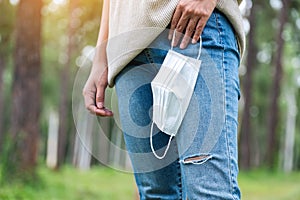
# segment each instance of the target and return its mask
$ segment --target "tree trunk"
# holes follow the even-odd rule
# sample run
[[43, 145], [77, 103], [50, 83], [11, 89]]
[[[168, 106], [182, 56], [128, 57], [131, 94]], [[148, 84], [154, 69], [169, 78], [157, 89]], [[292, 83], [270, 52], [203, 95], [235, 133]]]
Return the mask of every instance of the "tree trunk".
[[48, 132], [47, 145], [47, 149], [46, 164], [48, 168], [54, 169], [57, 167], [57, 163], [58, 159], [57, 160], [58, 152], [57, 154], [58, 148], [58, 132], [59, 122], [58, 115], [56, 111], [51, 111], [49, 115], [49, 125]]
[[12, 5], [10, 4], [9, 0], [3, 0], [1, 1], [0, 2], [0, 11], [1, 15], [0, 22], [0, 28], [1, 26], [0, 33], [1, 37], [0, 42], [0, 152], [1, 152], [3, 144], [3, 139], [4, 141], [7, 126], [4, 121], [6, 120], [6, 117], [5, 112], [7, 107], [4, 106], [5, 96], [4, 91], [4, 87], [5, 89], [3, 78], [4, 74], [3, 74], [7, 66], [8, 61], [8, 57], [12, 56], [11, 55], [11, 34], [13, 31], [13, 17], [12, 13], [14, 13], [12, 9]]
[[[92, 157], [91, 153], [93, 152], [93, 140], [93, 132], [96, 132], [95, 131], [94, 127], [98, 125], [96, 124], [95, 126], [95, 120], [97, 124], [97, 122], [92, 115], [85, 110], [86, 108], [82, 105], [78, 108], [79, 110], [80, 116], [76, 116], [81, 118], [78, 122], [77, 127], [78, 134], [76, 134], [74, 149], [73, 160], [73, 165], [77, 168], [82, 170], [86, 170], [90, 169], [90, 165], [91, 163]], [[80, 133], [85, 133], [80, 135], [79, 136]]]
[[41, 63], [40, 55], [41, 37], [41, 14], [42, 0], [20, 0], [17, 12], [16, 33], [15, 54], [14, 58], [15, 60], [12, 101], [11, 132], [12, 144], [14, 148], [11, 152], [10, 158], [15, 168], [16, 174], [33, 175], [37, 162], [38, 146], [40, 127], [40, 87], [41, 83], [40, 79]]
[[59, 118], [59, 125], [58, 158], [58, 163], [57, 169], [64, 163], [66, 154], [69, 126], [68, 126], [70, 119], [71, 99], [71, 87], [70, 82], [71, 70], [72, 56], [74, 49], [74, 37], [75, 29], [72, 25], [75, 18], [73, 15], [73, 11], [78, 7], [78, 0], [74, 0], [69, 2], [69, 16], [68, 33], [67, 56], [67, 60], [62, 71], [61, 76], [61, 93], [60, 97]]
[[5, 132], [4, 131], [4, 93], [3, 88], [4, 90], [3, 83], [3, 75], [5, 67], [6, 67], [5, 56], [0, 53], [0, 152], [2, 152], [3, 142]]
[[291, 0], [282, 0], [283, 6], [280, 12], [279, 19], [280, 25], [276, 39], [277, 48], [275, 52], [274, 61], [275, 69], [271, 91], [269, 113], [267, 139], [267, 163], [270, 168], [274, 167], [275, 161], [275, 157], [277, 153], [278, 147], [278, 137], [277, 133], [278, 123], [280, 122], [279, 117], [279, 105], [278, 105], [280, 94], [281, 82], [283, 75], [282, 57], [284, 48], [284, 40], [282, 36], [285, 26], [288, 20], [289, 7]]
[[70, 108], [70, 97], [69, 99], [70, 92], [69, 88], [70, 88], [68, 69], [66, 69], [66, 68], [62, 70], [61, 79], [61, 90], [60, 95], [59, 116], [59, 126], [58, 147], [58, 153], [57, 157], [58, 159], [57, 164], [57, 168], [58, 168], [64, 163], [66, 151], [67, 138], [68, 134], [68, 125], [69, 117], [68, 112]]
[[291, 172], [293, 168], [294, 151], [295, 139], [296, 125], [297, 107], [295, 89], [288, 89], [286, 93], [287, 107], [286, 131], [285, 135], [285, 139], [283, 153], [283, 168], [284, 172]]
[[242, 169], [250, 169], [251, 165], [251, 156], [254, 154], [251, 151], [252, 135], [251, 118], [250, 111], [252, 104], [252, 96], [253, 92], [252, 88], [253, 84], [253, 74], [256, 62], [255, 58], [257, 54], [257, 48], [255, 42], [256, 20], [256, 16], [257, 8], [255, 2], [249, 16], [249, 21], [251, 29], [250, 29], [248, 37], [248, 53], [246, 63], [247, 71], [244, 79], [243, 86], [244, 96], [245, 102], [241, 125], [240, 146], [240, 164]]

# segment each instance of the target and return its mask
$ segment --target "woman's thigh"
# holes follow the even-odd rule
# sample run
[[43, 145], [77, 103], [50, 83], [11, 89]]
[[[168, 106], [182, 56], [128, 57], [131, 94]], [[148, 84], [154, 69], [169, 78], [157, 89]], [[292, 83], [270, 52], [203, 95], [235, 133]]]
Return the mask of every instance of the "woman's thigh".
[[[202, 35], [203, 45], [201, 57], [202, 62], [193, 96], [180, 129], [165, 159], [160, 161], [154, 157], [151, 150], [149, 140], [152, 111], [152, 95], [150, 83], [157, 73], [170, 46], [170, 42], [167, 38], [167, 32], [163, 33], [146, 49], [133, 60], [116, 78], [116, 87], [119, 103], [121, 127], [123, 131], [127, 149], [129, 153], [135, 173], [136, 181], [142, 198], [179, 199], [183, 198], [196, 199], [239, 199], [240, 194], [237, 183], [237, 116], [239, 92], [239, 82], [238, 77], [239, 55], [236, 40], [232, 28], [225, 17], [219, 11], [214, 11], [207, 24]], [[157, 130], [153, 140], [155, 149], [164, 150], [169, 138], [166, 134]], [[187, 49], [182, 50], [175, 48], [178, 52], [191, 57], [198, 57], [199, 43], [195, 45], [189, 45]]]
[[[238, 47], [234, 32], [230, 24], [224, 15], [216, 10], [212, 15], [206, 26], [202, 35], [203, 43], [203, 48], [201, 56], [202, 64], [190, 106], [176, 138], [179, 152], [185, 195], [190, 199], [240, 199], [240, 192], [237, 183], [238, 164], [237, 163], [237, 128], [239, 89], [239, 79], [238, 75], [239, 57]], [[193, 118], [192, 124], [189, 118]]]
[[[181, 174], [180, 165], [178, 159], [177, 148], [175, 140], [172, 143], [167, 157], [163, 160], [158, 160], [153, 154], [150, 147], [150, 128], [152, 116], [152, 104], [153, 104], [151, 87], [150, 83], [156, 75], [167, 52], [163, 50], [155, 49], [147, 49], [142, 52], [131, 62], [125, 68], [116, 78], [116, 90], [118, 97], [121, 128], [123, 132], [127, 150], [131, 159], [136, 181], [140, 195], [140, 199], [181, 199]], [[165, 134], [156, 129], [153, 138], [154, 147], [160, 154], [170, 138]]]

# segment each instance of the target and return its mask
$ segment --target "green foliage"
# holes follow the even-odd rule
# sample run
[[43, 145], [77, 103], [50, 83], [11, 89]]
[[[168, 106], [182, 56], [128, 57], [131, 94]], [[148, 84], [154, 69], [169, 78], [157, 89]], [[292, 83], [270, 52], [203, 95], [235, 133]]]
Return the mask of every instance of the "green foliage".
[[[43, 51], [42, 88], [43, 106], [41, 118], [42, 126], [42, 141], [46, 141], [49, 115], [50, 111], [58, 111], [59, 107], [61, 92], [61, 79], [60, 79], [63, 68], [66, 67], [66, 62], [68, 58], [68, 43], [71, 38], [69, 38], [69, 24], [72, 19], [72, 25], [73, 31], [72, 40], [74, 40], [74, 44], [72, 50], [69, 78], [71, 82], [70, 89], [68, 95], [70, 100], [72, 94], [72, 85], [77, 69], [76, 60], [80, 55], [81, 50], [88, 45], [95, 45], [96, 43], [99, 27], [100, 26], [101, 6], [102, 1], [94, 0], [86, 0], [66, 1], [66, 3], [61, 5], [55, 5], [53, 1], [47, 0], [45, 3], [43, 11], [43, 30], [42, 34], [43, 38]], [[73, 122], [71, 104], [71, 100], [70, 105], [68, 110], [70, 111], [69, 118], [67, 122], [70, 131], [73, 127]], [[70, 8], [76, 1], [78, 4], [74, 10], [70, 14]], [[45, 142], [43, 142], [41, 152], [45, 152]], [[69, 132], [74, 134], [74, 130]]]
[[[52, 200], [56, 200], [60, 199], [67, 200], [96, 200], [94, 199], [105, 200], [135, 199], [134, 198], [136, 192], [133, 175], [120, 172], [107, 168], [94, 167], [89, 171], [79, 171], [71, 167], [65, 167], [59, 172], [49, 170], [44, 167], [38, 169], [38, 174], [41, 180], [33, 184], [20, 183], [6, 184], [0, 187], [0, 200], [39, 200], [43, 199]], [[242, 193], [242, 199], [247, 200], [300, 200], [300, 193], [299, 189], [300, 181], [300, 173], [285, 174], [279, 173], [273, 173], [263, 170], [258, 170], [260, 171], [240, 172], [239, 181]]]
[[0, 185], [6, 184], [10, 184], [21, 183], [19, 184], [27, 183], [25, 184], [35, 185], [35, 183], [39, 181], [39, 177], [37, 175], [35, 171], [35, 168], [29, 170], [27, 169], [22, 169], [18, 168], [22, 156], [15, 152], [17, 151], [16, 150], [20, 144], [23, 140], [19, 138], [23, 135], [18, 133], [19, 139], [16, 140], [12, 138], [10, 134], [8, 134], [5, 138], [4, 148], [3, 149], [0, 156], [1, 160], [0, 167]]
[[[47, 1], [44, 7], [43, 17], [43, 51], [42, 92], [44, 108], [43, 117], [48, 118], [49, 109], [58, 109], [60, 90], [60, 77], [61, 71], [65, 64], [67, 57], [67, 46], [69, 38], [68, 37], [69, 10], [69, 4], [61, 5], [53, 8], [51, 1]], [[72, 38], [76, 41], [73, 50], [72, 48], [73, 54], [71, 64], [71, 71], [70, 78], [72, 81], [77, 70], [76, 59], [80, 54], [81, 50], [87, 45], [95, 45], [96, 43], [98, 31], [100, 23], [101, 9], [101, 2], [94, 0], [88, 0], [86, 1], [79, 1], [79, 7], [72, 13], [72, 20], [74, 20], [75, 32]]]
[[13, 185], [5, 185], [0, 188], [0, 200], [40, 200], [42, 199], [53, 200], [61, 199], [66, 200], [93, 200], [97, 199], [106, 200], [133, 199], [135, 189], [133, 175], [119, 172], [106, 168], [94, 168], [87, 172], [79, 171], [70, 167], [64, 167], [61, 171], [57, 172], [45, 168], [41, 168], [37, 171], [42, 180], [40, 188], [32, 185], [18, 183]]
[[[265, 154], [268, 141], [267, 134], [267, 127], [269, 115], [270, 98], [272, 79], [274, 74], [275, 62], [274, 56], [277, 50], [276, 37], [278, 33], [280, 9], [276, 9], [272, 8], [270, 1], [252, 1], [257, 10], [256, 18], [255, 22], [256, 26], [255, 38], [253, 42], [255, 43], [258, 51], [257, 55], [252, 59], [256, 59], [256, 65], [251, 67], [255, 67], [253, 79], [253, 95], [252, 93], [253, 102], [251, 106], [251, 119], [253, 134], [252, 149], [255, 159], [255, 165], [263, 166], [267, 156]], [[300, 15], [299, 9], [300, 1], [296, 0], [293, 3], [288, 22], [285, 28], [282, 36], [285, 40], [283, 62], [284, 76], [282, 80], [280, 101], [279, 99], [280, 117], [277, 127], [278, 127], [278, 134], [277, 136], [281, 145], [277, 152], [278, 158], [281, 152], [280, 151], [283, 147], [285, 135], [287, 110], [286, 97], [286, 92], [291, 89], [296, 92], [299, 91], [299, 84], [297, 84], [297, 77], [300, 81], [300, 72], [299, 63], [295, 62], [296, 59], [300, 60], [299, 56], [300, 48], [300, 38], [298, 33], [300, 29], [299, 23]], [[296, 161], [295, 168], [299, 170], [300, 153], [298, 153], [300, 144], [298, 139], [300, 130], [299, 127], [299, 111], [297, 116], [296, 131], [295, 155]], [[299, 94], [296, 98], [298, 109], [299, 110], [300, 103]], [[278, 166], [276, 166], [272, 166], [276, 169], [278, 167], [280, 168], [281, 164], [278, 159]], [[241, 81], [243, 81], [244, 76], [241, 76]]]
[[8, 55], [11, 49], [10, 50], [11, 46], [9, 44], [11, 41], [11, 37], [14, 26], [15, 9], [9, 2], [9, 0], [4, 0], [0, 1], [0, 11], [1, 15], [0, 22], [0, 54], [3, 55]]
[[242, 199], [247, 200], [262, 200], [260, 199], [267, 200], [300, 200], [300, 193], [299, 189], [300, 181], [300, 173], [286, 174], [260, 170], [261, 171], [255, 171], [244, 173], [246, 172], [241, 172], [239, 176], [239, 184], [241, 188], [242, 194]]
[[9, 156], [11, 155], [10, 153], [15, 149], [15, 145], [13, 143], [11, 139], [11, 137], [7, 136], [4, 139], [5, 143], [0, 156], [1, 160], [0, 171], [0, 184], [2, 184], [10, 180], [10, 174], [14, 173], [15, 169], [15, 165], [13, 164], [14, 160]]

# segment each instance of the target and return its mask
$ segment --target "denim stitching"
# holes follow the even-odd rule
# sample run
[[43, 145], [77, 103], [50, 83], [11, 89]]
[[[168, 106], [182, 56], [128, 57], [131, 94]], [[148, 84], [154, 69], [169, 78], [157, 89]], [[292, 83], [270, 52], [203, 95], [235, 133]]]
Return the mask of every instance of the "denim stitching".
[[145, 54], [147, 60], [151, 66], [155, 69], [156, 69], [156, 70], [158, 74], [159, 69], [158, 71], [157, 66], [155, 62], [154, 61], [154, 60], [151, 55], [150, 50], [149, 48], [148, 48], [144, 50], [144, 54]]
[[148, 48], [144, 50], [145, 54], [146, 57], [148, 61], [151, 65], [155, 67], [154, 63], [154, 59], [152, 57], [149, 49]]
[[228, 158], [228, 167], [229, 171], [230, 183], [230, 192], [231, 194], [233, 199], [236, 199], [233, 194], [234, 193], [233, 182], [232, 166], [231, 162], [232, 158], [232, 153], [230, 149], [231, 149], [229, 143], [228, 134], [228, 130], [227, 117], [225, 117], [225, 135], [227, 148]]
[[230, 193], [233, 199], [236, 199], [234, 195], [233, 194], [234, 191], [233, 184], [232, 169], [231, 164], [232, 154], [230, 150], [230, 148], [228, 136], [228, 129], [226, 108], [227, 106], [227, 89], [226, 85], [227, 81], [225, 73], [225, 68], [224, 64], [225, 60], [225, 44], [224, 44], [222, 39], [223, 33], [220, 23], [217, 17], [216, 16], [218, 31], [219, 29], [220, 40], [220, 44], [221, 44], [223, 48], [222, 59], [223, 80], [224, 86], [225, 86], [224, 105], [225, 123], [225, 127], [224, 127], [226, 142], [228, 158], [228, 164], [230, 183]]
[[[217, 13], [213, 12], [214, 18], [215, 16], [216, 27], [217, 30], [220, 36], [221, 33], [221, 30], [220, 29], [218, 17]], [[221, 43], [221, 38], [220, 41]], [[219, 38], [220, 38], [220, 37], [219, 36]]]
[[179, 159], [177, 159], [177, 163], [178, 175], [179, 179], [178, 183], [179, 195], [179, 199], [182, 200], [183, 196], [182, 198], [182, 179], [181, 168], [179, 163]]
[[225, 116], [225, 123], [224, 121], [225, 126], [224, 127], [226, 142], [227, 149], [228, 159], [227, 158], [229, 172], [230, 186], [230, 191], [229, 191], [233, 199], [236, 199], [233, 194], [233, 179], [232, 174], [231, 161], [232, 155], [230, 149], [228, 137], [228, 131], [227, 116], [227, 112], [226, 108], [227, 104], [226, 96], [227, 98], [226, 81], [225, 68], [224, 64], [225, 60], [225, 45], [222, 39], [223, 34], [223, 29], [220, 21], [217, 14], [215, 14], [216, 18], [216, 25], [217, 29], [219, 32], [219, 41], [222, 46], [222, 51], [223, 49], [222, 56], [222, 65], [223, 79], [222, 79], [224, 87], [225, 87], [224, 92], [225, 92], [224, 99], [224, 103], [223, 107]]
[[[221, 26], [218, 13], [213, 12], [214, 16], [215, 16], [216, 28], [219, 34], [219, 43], [222, 44], [223, 44], [223, 42], [221, 38], [222, 32], [222, 26]], [[224, 45], [223, 46], [224, 48]]]

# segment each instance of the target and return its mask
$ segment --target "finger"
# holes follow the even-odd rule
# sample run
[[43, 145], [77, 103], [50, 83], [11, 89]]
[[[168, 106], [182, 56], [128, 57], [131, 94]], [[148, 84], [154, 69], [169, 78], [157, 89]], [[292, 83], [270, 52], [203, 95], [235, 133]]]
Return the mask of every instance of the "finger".
[[197, 27], [196, 25], [195, 33], [194, 33], [192, 42], [193, 44], [197, 43], [198, 39], [199, 40], [205, 26], [207, 21], [207, 18], [203, 17], [198, 21]]
[[91, 114], [96, 114], [98, 108], [94, 105], [92, 105], [92, 104], [88, 106], [87, 109], [87, 111], [88, 109]]
[[98, 116], [104, 117], [108, 117], [113, 116], [113, 112], [106, 108], [100, 109], [97, 108], [97, 110], [95, 110], [95, 114]]
[[183, 34], [182, 34], [188, 23], [189, 19], [189, 17], [185, 15], [186, 16], [181, 16], [181, 17], [177, 25], [176, 30], [178, 33], [179, 31], [179, 34], [175, 34], [174, 41], [172, 45], [173, 46], [177, 46]]
[[180, 19], [182, 12], [181, 13], [180, 9], [176, 9], [174, 14], [172, 18], [171, 27], [169, 33], [168, 38], [170, 41], [173, 37], [173, 34], [174, 30], [176, 27]]
[[88, 111], [89, 110], [91, 114], [96, 114], [98, 116], [106, 117], [113, 116], [113, 112], [106, 108], [105, 107], [101, 109], [97, 108], [95, 105], [91, 105], [88, 107]]
[[83, 91], [83, 95], [85, 104], [85, 106], [90, 112], [94, 112], [94, 108], [91, 106], [95, 106], [95, 96], [93, 92], [91, 92]]
[[98, 109], [96, 114], [99, 115], [100, 113], [100, 116], [109, 117], [109, 116], [113, 116], [113, 112], [110, 110], [104, 107], [103, 109], [99, 109], [99, 112]]
[[99, 108], [103, 108], [104, 106], [105, 96], [105, 92], [106, 86], [102, 85], [98, 86], [97, 85], [96, 96], [96, 106]]
[[85, 105], [87, 109], [92, 114], [96, 114], [96, 115], [105, 117], [108, 116], [113, 116], [113, 112], [109, 110], [103, 106], [100, 108], [98, 108], [95, 104], [95, 93], [91, 91], [88, 91], [84, 90], [83, 93], [85, 104]]
[[190, 42], [192, 35], [193, 37], [194, 31], [195, 29], [199, 20], [198, 18], [193, 18], [195, 19], [190, 19], [188, 25], [186, 29], [185, 34], [181, 42], [180, 47], [182, 49], [186, 48]]
[[105, 92], [107, 85], [100, 84], [97, 88], [96, 95], [96, 103], [97, 107], [96, 107], [97, 109], [95, 110], [95, 114], [99, 116], [112, 116], [113, 114], [113, 112], [106, 108], [105, 108], [104, 104], [105, 100]]

